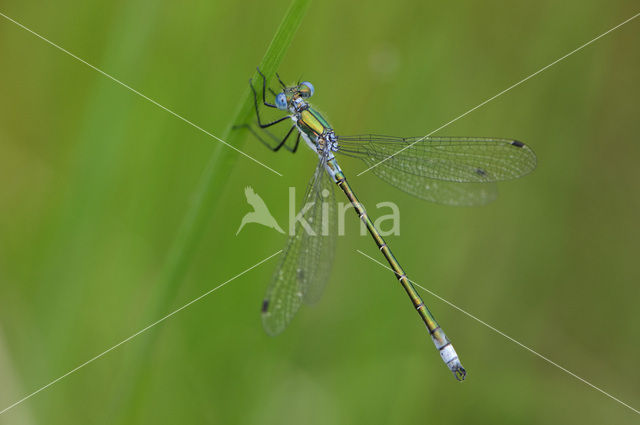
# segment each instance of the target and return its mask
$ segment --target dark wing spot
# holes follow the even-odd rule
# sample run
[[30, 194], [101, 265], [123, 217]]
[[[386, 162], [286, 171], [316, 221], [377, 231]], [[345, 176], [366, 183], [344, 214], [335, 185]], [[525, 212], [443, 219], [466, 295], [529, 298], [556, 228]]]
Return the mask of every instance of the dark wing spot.
[[517, 147], [520, 148], [524, 147], [525, 145], [524, 143], [516, 140], [511, 143], [512, 145]]
[[269, 300], [264, 300], [262, 306], [262, 313], [266, 313], [268, 309], [269, 304]]
[[478, 168], [477, 170], [476, 168], [476, 173], [481, 176], [486, 176], [487, 174], [485, 170]]

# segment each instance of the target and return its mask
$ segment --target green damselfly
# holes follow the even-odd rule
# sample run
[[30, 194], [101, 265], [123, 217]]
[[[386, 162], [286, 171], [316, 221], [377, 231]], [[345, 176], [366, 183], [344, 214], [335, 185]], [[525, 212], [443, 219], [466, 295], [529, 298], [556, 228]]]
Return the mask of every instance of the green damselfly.
[[[314, 86], [307, 81], [287, 87], [278, 76], [282, 90], [277, 93], [269, 89], [274, 98], [274, 104], [266, 101], [267, 80], [258, 68], [262, 81], [262, 102], [265, 107], [287, 111], [288, 115], [264, 124], [260, 117], [258, 95], [251, 80], [258, 126], [270, 137], [278, 142], [274, 147], [247, 123], [236, 127], [246, 127], [262, 142], [275, 152], [283, 147], [295, 153], [302, 138], [318, 156], [319, 161], [305, 193], [301, 215], [311, 224], [311, 233], [296, 222], [294, 235], [290, 235], [265, 296], [262, 306], [263, 325], [267, 333], [274, 335], [283, 331], [303, 303], [312, 303], [318, 300], [329, 275], [335, 244], [333, 224], [336, 216], [334, 190], [335, 184], [341, 188], [376, 243], [425, 324], [434, 343], [445, 363], [459, 381], [467, 376], [455, 350], [401, 267], [355, 194], [338, 164], [334, 153], [359, 158], [379, 177], [388, 183], [418, 198], [450, 205], [482, 205], [496, 198], [495, 182], [521, 177], [535, 169], [536, 159], [534, 152], [522, 142], [510, 139], [441, 137], [408, 138], [374, 135], [338, 136], [329, 124], [307, 101], [314, 93]], [[294, 122], [283, 139], [279, 140], [265, 129], [288, 120]], [[292, 148], [285, 143], [295, 131], [297, 137]], [[328, 233], [320, 231], [321, 226], [329, 227]]]

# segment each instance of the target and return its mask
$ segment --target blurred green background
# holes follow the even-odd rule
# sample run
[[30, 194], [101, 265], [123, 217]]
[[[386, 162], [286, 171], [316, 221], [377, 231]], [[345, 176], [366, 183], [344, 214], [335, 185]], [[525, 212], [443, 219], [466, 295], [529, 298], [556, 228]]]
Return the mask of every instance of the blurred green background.
[[[303, 190], [316, 162], [310, 151], [272, 153], [246, 134], [243, 150], [285, 175], [281, 178], [241, 156], [215, 195], [215, 205], [175, 293], [162, 304], [157, 295], [169, 255], [206, 163], [218, 143], [6, 20], [0, 23], [0, 410], [283, 247], [286, 236], [253, 224], [235, 236], [241, 218], [248, 211], [243, 188], [251, 184], [284, 227], [288, 213], [288, 186]], [[339, 239], [332, 277], [320, 304], [302, 309], [290, 327], [278, 338], [267, 337], [261, 326], [259, 306], [277, 261], [272, 259], [157, 326], [0, 416], [0, 424], [171, 423], [257, 424], [394, 424], [398, 423], [637, 424], [638, 415], [431, 296], [423, 296], [454, 343], [469, 374], [466, 382], [457, 383], [438, 357], [422, 325], [391, 274], [354, 251], [377, 255], [372, 241], [359, 235], [356, 215], [347, 216], [347, 236]], [[421, 202], [379, 181], [372, 173], [356, 177], [365, 165], [349, 159], [342, 164], [365, 205], [394, 200], [401, 208], [401, 235], [388, 240], [412, 279], [631, 405], [640, 408], [640, 329], [638, 325], [640, 228], [639, 56], [637, 19], [441, 131], [441, 135], [514, 137], [531, 144], [539, 158], [538, 170], [521, 180], [501, 184], [499, 200], [483, 208], [452, 208]], [[400, 1], [369, 4], [329, 1], [313, 2], [279, 70], [285, 80], [308, 79], [317, 87], [313, 101], [341, 134], [370, 132], [409, 136], [424, 135], [638, 12], [636, 2], [455, 2]], [[9, 0], [2, 2], [2, 12], [217, 135], [224, 133], [290, 1], [261, 2], [120, 0], [96, 3], [65, 0], [38, 4]]]

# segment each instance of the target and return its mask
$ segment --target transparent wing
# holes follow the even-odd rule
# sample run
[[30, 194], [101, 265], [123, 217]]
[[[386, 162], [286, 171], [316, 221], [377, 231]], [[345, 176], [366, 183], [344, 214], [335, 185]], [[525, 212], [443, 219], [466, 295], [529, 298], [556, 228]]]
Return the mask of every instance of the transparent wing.
[[534, 152], [524, 143], [509, 139], [437, 137], [423, 138], [406, 138], [370, 135], [339, 136], [340, 147], [343, 152], [359, 157], [372, 166], [383, 160], [389, 166], [399, 171], [438, 180], [458, 182], [492, 182], [517, 178], [527, 174], [535, 168], [536, 160]]
[[464, 183], [445, 181], [432, 179], [408, 173], [403, 173], [389, 166], [385, 162], [371, 169], [371, 172], [393, 186], [409, 194], [424, 200], [441, 204], [455, 206], [471, 206], [484, 205], [496, 199], [497, 195], [497, 188], [495, 183]]
[[336, 223], [337, 219], [337, 213], [334, 189], [335, 185], [329, 175], [324, 169], [325, 159], [322, 169], [318, 171], [320, 180], [315, 192], [314, 206], [311, 208], [308, 220], [316, 233], [312, 234], [302, 231], [301, 252], [298, 263], [299, 269], [304, 275], [299, 277], [303, 294], [303, 301], [307, 304], [313, 304], [319, 300], [330, 275], [335, 249], [335, 237], [337, 233]]
[[319, 162], [305, 194], [303, 205], [295, 225], [295, 233], [289, 237], [280, 261], [275, 271], [265, 296], [262, 307], [262, 317], [264, 328], [269, 335], [276, 335], [283, 331], [297, 312], [302, 303], [312, 303], [318, 300], [329, 276], [334, 255], [336, 211], [333, 183], [325, 170], [326, 158], [322, 158]]
[[451, 205], [478, 205], [485, 204], [496, 198], [498, 192], [493, 182], [517, 178], [527, 174], [535, 168], [536, 160], [534, 152], [524, 143], [509, 139], [440, 137], [418, 138], [407, 138], [373, 135], [339, 136], [340, 152], [346, 155], [360, 158], [377, 175], [387, 182], [408, 193], [426, 200]]

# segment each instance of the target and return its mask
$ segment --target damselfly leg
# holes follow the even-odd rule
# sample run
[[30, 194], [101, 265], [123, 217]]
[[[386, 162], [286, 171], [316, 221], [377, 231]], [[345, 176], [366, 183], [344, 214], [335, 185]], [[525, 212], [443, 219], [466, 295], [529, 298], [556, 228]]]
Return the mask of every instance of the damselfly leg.
[[[249, 124], [242, 124], [233, 126], [232, 129], [239, 129], [246, 128], [262, 143], [272, 151], [277, 152], [283, 147], [292, 153], [296, 152], [300, 142], [300, 133], [297, 134], [293, 148], [286, 145], [286, 142], [295, 129], [295, 125], [292, 126], [282, 140], [266, 130], [267, 128], [291, 118], [287, 116], [280, 118], [268, 123], [262, 123], [259, 110], [258, 100], [258, 96], [253, 84], [252, 79], [249, 79], [249, 83], [254, 99], [254, 105], [258, 126], [272, 139], [277, 143], [275, 147], [261, 137], [259, 133]], [[266, 78], [259, 68], [257, 70], [262, 79], [262, 100], [264, 105], [271, 108], [277, 108], [275, 105], [266, 101]], [[275, 97], [276, 93], [269, 87], [269, 90]], [[278, 76], [280, 83], [282, 83]]]
[[[268, 103], [266, 100], [266, 78], [262, 72], [260, 70], [258, 66], [257, 71], [262, 78], [263, 82], [262, 83], [262, 92], [263, 104], [266, 106], [273, 108], [277, 108], [278, 107], [274, 104]], [[269, 89], [271, 93], [272, 93], [274, 97], [276, 96], [275, 92], [270, 88]]]

